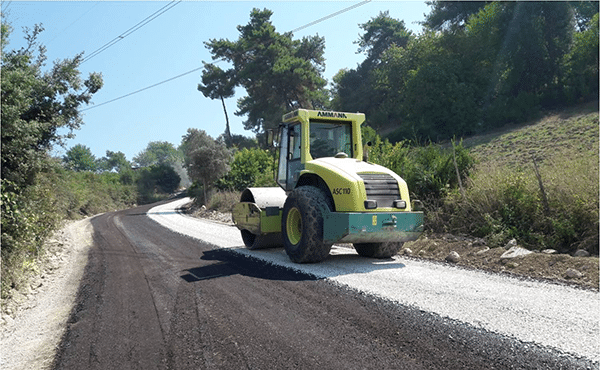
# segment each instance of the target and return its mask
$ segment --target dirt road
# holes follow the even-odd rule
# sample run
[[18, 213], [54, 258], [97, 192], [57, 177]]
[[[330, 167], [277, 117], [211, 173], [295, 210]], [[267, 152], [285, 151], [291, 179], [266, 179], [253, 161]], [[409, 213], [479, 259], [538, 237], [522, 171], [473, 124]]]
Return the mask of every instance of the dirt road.
[[[337, 283], [333, 280], [272, 263], [169, 230], [146, 215], [151, 206], [97, 216], [93, 220], [93, 245], [75, 303], [52, 367], [59, 369], [115, 369], [132, 368], [155, 369], [513, 369], [597, 368], [598, 363], [545, 346], [520, 340], [409, 305], [405, 305]], [[222, 237], [222, 229], [209, 223], [197, 223], [195, 227], [208, 235], [205, 240], [212, 241], [210, 234]], [[154, 216], [169, 218], [173, 209], [154, 211]], [[384, 263], [381, 267], [367, 259], [371, 271], [392, 268]], [[335, 263], [354, 257], [342, 256]]]

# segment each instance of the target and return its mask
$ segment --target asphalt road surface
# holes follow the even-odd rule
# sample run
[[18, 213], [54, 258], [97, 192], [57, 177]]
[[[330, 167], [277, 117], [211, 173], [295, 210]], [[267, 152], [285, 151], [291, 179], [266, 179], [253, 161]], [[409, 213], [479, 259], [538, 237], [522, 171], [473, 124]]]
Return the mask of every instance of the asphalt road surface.
[[184, 200], [101, 215], [93, 219], [94, 241], [75, 304], [53, 365], [57, 369], [430, 369], [594, 369], [599, 367], [598, 293], [549, 284], [520, 280], [397, 257], [384, 261], [359, 257], [352, 249], [334, 247], [332, 255], [321, 264], [296, 266], [288, 261], [282, 248], [256, 251], [244, 250], [238, 230], [230, 226], [190, 218], [175, 212]]

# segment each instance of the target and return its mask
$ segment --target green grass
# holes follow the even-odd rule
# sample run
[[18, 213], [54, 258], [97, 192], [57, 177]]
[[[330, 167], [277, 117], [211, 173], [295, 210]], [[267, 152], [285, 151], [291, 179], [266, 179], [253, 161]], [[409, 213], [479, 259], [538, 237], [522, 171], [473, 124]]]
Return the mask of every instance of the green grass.
[[559, 157], [576, 152], [598, 154], [598, 139], [599, 135], [598, 114], [598, 102], [560, 113], [550, 114], [543, 118], [520, 126], [512, 127], [506, 127], [501, 131], [469, 138], [463, 140], [464, 146], [470, 148], [472, 153], [482, 166], [490, 164], [499, 165], [499, 164], [512, 166], [532, 163], [532, 155], [542, 162], [549, 158]]

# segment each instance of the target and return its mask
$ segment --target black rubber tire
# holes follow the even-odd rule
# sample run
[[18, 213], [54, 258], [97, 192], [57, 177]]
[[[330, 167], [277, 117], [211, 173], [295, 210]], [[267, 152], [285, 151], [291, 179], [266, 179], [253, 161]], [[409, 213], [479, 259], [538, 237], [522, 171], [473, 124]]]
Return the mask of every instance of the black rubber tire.
[[272, 233], [263, 235], [259, 235], [253, 234], [247, 230], [241, 230], [242, 239], [246, 247], [251, 250], [268, 248], [279, 247], [283, 245], [282, 238], [282, 233]]
[[402, 247], [404, 243], [400, 242], [386, 242], [382, 243], [353, 243], [354, 247], [358, 254], [364, 257], [377, 258], [389, 258], [395, 255], [399, 252]]
[[[291, 260], [296, 263], [315, 263], [324, 260], [329, 254], [332, 244], [325, 244], [323, 241], [323, 212], [332, 208], [331, 203], [325, 195], [322, 190], [312, 186], [302, 186], [292, 191], [286, 200], [283, 210], [282, 219], [282, 226], [283, 242], [286, 252]], [[301, 220], [299, 241], [294, 245], [292, 240], [298, 239], [298, 234], [296, 237], [288, 235], [287, 221], [290, 211], [299, 215]]]

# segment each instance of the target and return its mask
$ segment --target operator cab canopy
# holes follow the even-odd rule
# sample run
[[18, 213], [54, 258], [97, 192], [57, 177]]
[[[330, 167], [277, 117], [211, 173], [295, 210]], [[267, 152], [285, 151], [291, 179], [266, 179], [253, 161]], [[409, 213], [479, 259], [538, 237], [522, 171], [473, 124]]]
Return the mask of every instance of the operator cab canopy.
[[280, 131], [280, 147], [287, 147], [287, 160], [300, 159], [303, 164], [313, 159], [325, 157], [333, 157], [340, 153], [344, 153], [349, 157], [362, 159], [362, 146], [360, 142], [360, 126], [365, 120], [364, 113], [347, 113], [299, 109], [283, 116], [282, 131]]
[[319, 111], [300, 109], [284, 115], [279, 134], [279, 144], [280, 154], [277, 181], [284, 189], [289, 191], [294, 188], [300, 172], [305, 168], [305, 164], [315, 159], [327, 157], [336, 157], [362, 159], [362, 148], [360, 126], [365, 120], [364, 113], [350, 113]]

